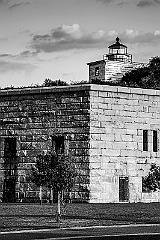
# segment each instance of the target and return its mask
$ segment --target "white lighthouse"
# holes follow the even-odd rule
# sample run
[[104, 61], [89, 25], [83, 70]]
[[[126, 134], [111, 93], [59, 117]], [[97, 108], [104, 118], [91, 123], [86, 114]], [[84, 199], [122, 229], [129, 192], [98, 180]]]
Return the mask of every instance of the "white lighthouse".
[[134, 69], [141, 66], [142, 65], [141, 63], [137, 63], [132, 61], [132, 55], [128, 53], [128, 51], [127, 46], [126, 46], [121, 43], [120, 44], [120, 40], [117, 36], [116, 41], [116, 42], [108, 47], [109, 48], [109, 52], [108, 53], [103, 55], [103, 59], [101, 60], [96, 61], [88, 63], [86, 64], [89, 65], [89, 82], [100, 81], [107, 81], [105, 82], [112, 81], [119, 81], [125, 73]]
[[127, 46], [124, 45], [120, 43], [120, 40], [117, 36], [116, 41], [117, 42], [113, 44], [108, 47], [109, 49], [109, 53], [104, 55], [103, 58], [105, 60], [115, 61], [128, 62], [132, 63], [132, 55], [130, 54], [128, 54]]

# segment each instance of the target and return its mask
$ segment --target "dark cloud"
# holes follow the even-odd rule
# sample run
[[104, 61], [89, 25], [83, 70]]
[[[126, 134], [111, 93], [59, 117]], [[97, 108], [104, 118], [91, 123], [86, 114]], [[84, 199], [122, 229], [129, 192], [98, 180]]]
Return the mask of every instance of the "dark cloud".
[[119, 7], [123, 7], [125, 5], [130, 3], [122, 1], [118, 3], [114, 0], [97, 0], [97, 2], [100, 2], [106, 5], [111, 4], [109, 3], [113, 3]]
[[49, 34], [41, 35], [35, 35], [32, 40], [31, 47], [34, 49], [33, 52], [47, 52], [45, 53], [67, 50], [76, 49], [81, 50], [79, 49], [100, 48], [104, 48], [111, 44], [117, 36], [121, 36], [122, 41], [124, 42], [133, 44], [138, 43], [158, 44], [160, 40], [160, 31], [158, 30], [153, 33], [141, 33], [137, 31], [130, 29], [121, 34], [116, 33], [114, 30], [108, 33], [101, 30], [96, 32], [88, 33], [86, 31], [82, 30], [78, 24], [73, 24], [72, 26], [64, 25], [62, 26], [52, 30]]
[[153, 6], [159, 4], [160, 4], [160, 0], [141, 0], [137, 5], [137, 7], [142, 7], [140, 8]]
[[38, 52], [39, 51], [30, 51], [26, 50], [28, 51], [24, 51], [19, 54], [16, 55], [10, 54], [5, 53], [7, 54], [0, 54], [0, 59], [1, 59], [5, 60], [3, 59], [10, 60], [8, 61], [15, 59], [13, 60], [18, 60], [23, 58], [23, 59], [31, 57], [33, 57], [37, 56]]
[[12, 54], [0, 54], [0, 58], [10, 57], [14, 57], [13, 56]]
[[11, 60], [11, 62], [16, 60], [17, 56], [18, 55], [14, 55], [6, 53], [4, 54], [0, 54], [0, 61], [5, 62], [10, 62]]
[[48, 39], [48, 41], [52, 39], [52, 36], [48, 34], [44, 34], [46, 35], [36, 35], [33, 37], [33, 41], [47, 41]]
[[0, 7], [2, 4], [2, 6], [6, 4], [8, 4], [9, 0], [0, 0]]
[[23, 2], [19, 3], [16, 3], [10, 6], [9, 7], [10, 10], [17, 7], [24, 5], [28, 5], [30, 3], [28, 2]]
[[94, 32], [90, 34], [83, 30], [82, 30], [78, 24], [74, 24], [70, 26], [64, 25], [53, 30], [52, 30], [50, 34], [40, 35], [35, 35], [33, 38], [32, 44], [31, 46], [37, 51], [51, 52], [64, 50], [73, 49], [81, 49], [90, 48], [96, 46], [97, 44], [99, 45], [105, 41], [105, 35], [104, 31], [99, 30], [101, 31]]
[[0, 5], [3, 4], [4, 4], [4, 0], [0, 0]]
[[28, 57], [26, 58], [37, 56], [38, 52], [37, 50], [36, 52], [34, 51], [35, 52], [29, 51], [23, 51], [23, 52], [18, 55], [18, 56], [23, 57]]

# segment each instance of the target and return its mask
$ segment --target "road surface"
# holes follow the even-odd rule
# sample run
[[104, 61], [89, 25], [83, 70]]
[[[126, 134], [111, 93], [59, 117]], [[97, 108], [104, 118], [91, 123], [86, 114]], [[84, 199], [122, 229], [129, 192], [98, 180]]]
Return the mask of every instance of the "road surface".
[[0, 240], [30, 240], [34, 239], [38, 240], [42, 239], [51, 240], [64, 240], [73, 239], [71, 240], [78, 239], [89, 240], [100, 239], [100, 240], [104, 239], [108, 240], [109, 239], [114, 240], [112, 239], [134, 240], [138, 239], [139, 240], [150, 240], [148, 239], [155, 240], [160, 240], [160, 224], [131, 224], [129, 225], [125, 225], [105, 226], [101, 227], [97, 226], [96, 227], [66, 228], [53, 229], [31, 230], [27, 230], [8, 232], [1, 232], [0, 236]]

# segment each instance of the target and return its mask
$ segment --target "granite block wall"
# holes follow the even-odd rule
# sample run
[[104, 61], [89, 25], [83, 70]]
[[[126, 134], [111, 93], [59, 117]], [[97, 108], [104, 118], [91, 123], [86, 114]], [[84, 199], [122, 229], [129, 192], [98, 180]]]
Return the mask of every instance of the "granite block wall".
[[[133, 88], [93, 85], [92, 84], [90, 94], [90, 165], [90, 202], [138, 202], [142, 201], [146, 202], [153, 201], [160, 201], [159, 194], [152, 196], [147, 193], [142, 193], [142, 177], [147, 175], [150, 168], [151, 163], [155, 163], [160, 166], [160, 151], [159, 147], [160, 129], [160, 91], [155, 90], [137, 89]], [[143, 130], [148, 130], [148, 151], [143, 151]], [[153, 153], [153, 130], [157, 131], [158, 139], [158, 151]]]
[[[0, 90], [0, 191], [1, 197], [3, 196], [5, 175], [4, 162], [4, 143], [6, 138], [16, 138], [17, 169], [16, 186], [16, 199], [19, 199], [19, 195], [22, 191], [25, 198], [38, 197], [38, 189], [28, 183], [26, 179], [27, 171], [35, 161], [37, 154], [49, 151], [52, 147], [52, 141], [54, 136], [64, 136], [66, 154], [70, 154], [79, 172], [74, 189], [72, 193], [74, 199], [84, 199], [92, 203], [123, 202], [145, 202], [160, 201], [160, 197], [159, 192], [153, 193], [147, 193], [142, 191], [142, 178], [147, 175], [152, 162], [160, 165], [160, 101], [160, 91], [112, 86], [96, 85], [89, 84], [85, 85], [47, 88]], [[148, 150], [144, 152], [143, 145], [143, 130], [147, 130], [148, 134]], [[157, 152], [153, 151], [153, 131], [157, 131], [158, 145]]]
[[35, 161], [37, 155], [43, 152], [45, 153], [51, 150], [52, 146], [52, 137], [57, 136], [64, 136], [65, 142], [65, 148], [66, 154], [70, 154], [77, 167], [79, 176], [76, 183], [73, 194], [73, 198], [79, 198], [83, 195], [86, 197], [82, 189], [89, 185], [89, 142], [90, 116], [89, 109], [90, 107], [88, 86], [82, 87], [71, 86], [73, 87], [61, 87], [26, 89], [2, 90], [0, 92], [0, 197], [3, 198], [5, 173], [4, 160], [4, 143], [6, 138], [16, 138], [17, 164], [16, 191], [16, 199], [20, 198], [20, 193], [25, 198], [34, 198], [38, 197], [38, 189], [28, 183], [26, 179], [26, 175], [28, 170]]

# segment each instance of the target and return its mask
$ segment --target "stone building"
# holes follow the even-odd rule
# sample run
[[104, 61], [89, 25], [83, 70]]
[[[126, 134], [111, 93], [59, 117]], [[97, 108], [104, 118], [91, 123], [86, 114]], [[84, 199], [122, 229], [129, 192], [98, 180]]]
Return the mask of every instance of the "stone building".
[[90, 107], [88, 86], [77, 87], [63, 87], [18, 89], [10, 90], [0, 90], [0, 161], [1, 165], [0, 170], [0, 189], [2, 201], [13, 201], [22, 198], [26, 201], [33, 200], [38, 198], [38, 189], [33, 189], [26, 179], [27, 172], [35, 161], [38, 154], [42, 153], [46, 153], [54, 148], [59, 151], [63, 152], [67, 155], [69, 154], [72, 156], [80, 175], [72, 195], [73, 199], [81, 198], [86, 199], [87, 195], [86, 188], [89, 182], [89, 134], [90, 124], [89, 111]]
[[117, 36], [116, 41], [117, 42], [108, 47], [109, 48], [109, 52], [108, 53], [103, 55], [103, 59], [101, 60], [96, 61], [88, 63], [89, 67], [89, 79], [90, 83], [95, 80], [107, 81], [111, 82], [112, 81], [119, 81], [126, 72], [130, 71], [139, 67], [143, 66], [145, 64], [134, 62], [132, 60], [132, 55], [128, 53], [128, 51], [127, 46], [124, 45], [120, 43], [120, 40]]
[[27, 171], [34, 162], [37, 155], [42, 152], [46, 153], [54, 146], [59, 149], [72, 156], [72, 161], [74, 161], [79, 172], [72, 194], [73, 200], [78, 201], [83, 200], [91, 203], [126, 202], [147, 202], [160, 201], [160, 194], [158, 191], [153, 193], [144, 191], [143, 186], [143, 178], [147, 175], [152, 162], [159, 165], [160, 151], [159, 147], [160, 125], [160, 90], [151, 90], [102, 85], [85, 84], [81, 85], [61, 87], [30, 88], [7, 90], [0, 90], [0, 190], [1, 198], [6, 201], [18, 201], [21, 197], [25, 202], [28, 199], [35, 199], [38, 195], [38, 189], [31, 187], [26, 178]]

